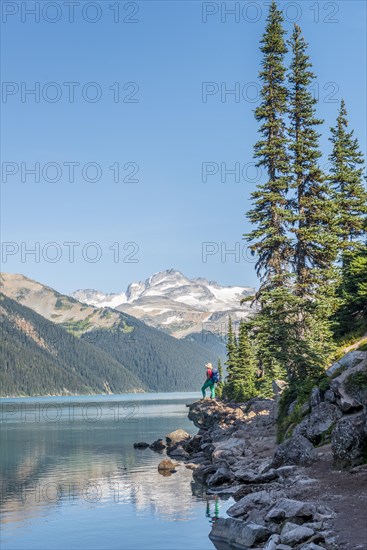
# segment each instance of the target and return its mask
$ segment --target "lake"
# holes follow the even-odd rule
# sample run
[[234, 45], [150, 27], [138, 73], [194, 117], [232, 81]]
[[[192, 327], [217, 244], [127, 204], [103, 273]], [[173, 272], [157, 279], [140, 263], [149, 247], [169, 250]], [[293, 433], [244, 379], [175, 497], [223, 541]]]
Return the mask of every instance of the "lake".
[[1, 399], [1, 437], [0, 456], [2, 497], [1, 504], [1, 550], [121, 549], [135, 550], [213, 550], [214, 546], [209, 539], [212, 518], [223, 515], [233, 501], [221, 501], [203, 496], [201, 487], [193, 483], [191, 471], [180, 465], [175, 474], [165, 477], [158, 473], [157, 466], [164, 456], [149, 450], [134, 449], [133, 444], [138, 441], [153, 442], [179, 427], [194, 435], [198, 431], [187, 418], [186, 404], [198, 399], [200, 394], [169, 393], [165, 394], [143, 394], [13, 399]]

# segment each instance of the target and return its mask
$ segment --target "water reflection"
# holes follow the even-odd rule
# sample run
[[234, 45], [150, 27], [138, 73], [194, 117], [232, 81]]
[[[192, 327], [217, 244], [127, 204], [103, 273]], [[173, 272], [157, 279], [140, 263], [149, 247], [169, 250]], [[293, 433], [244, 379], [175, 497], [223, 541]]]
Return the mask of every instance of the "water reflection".
[[[151, 442], [180, 427], [190, 432], [196, 431], [186, 417], [185, 403], [189, 399], [141, 401], [134, 415], [117, 422], [109, 403], [102, 404], [102, 419], [92, 422], [84, 418], [80, 406], [73, 397], [75, 411], [72, 423], [68, 418], [69, 402], [61, 408], [63, 415], [58, 422], [46, 421], [29, 416], [25, 422], [20, 408], [12, 413], [2, 424], [0, 460], [1, 472], [0, 479], [2, 496], [1, 511], [3, 530], [3, 548], [23, 547], [19, 527], [38, 527], [26, 535], [28, 548], [37, 548], [41, 538], [48, 549], [53, 547], [46, 544], [45, 531], [51, 528], [46, 524], [52, 517], [54, 533], [72, 528], [74, 538], [86, 543], [86, 533], [91, 536], [96, 518], [103, 519], [108, 535], [95, 534], [87, 544], [94, 548], [112, 548], [122, 529], [128, 529], [132, 538], [126, 548], [145, 548], [147, 534], [134, 527], [134, 522], [143, 520], [149, 528], [149, 550], [155, 549], [154, 530], [170, 522], [191, 521], [201, 530], [201, 542], [195, 548], [214, 548], [207, 537], [210, 527], [208, 521], [218, 516], [221, 503], [217, 499], [214, 511], [207, 507], [207, 521], [198, 523], [198, 512], [205, 518], [205, 506], [197, 487], [192, 489], [192, 473], [182, 465], [176, 468], [178, 472], [169, 477], [159, 476], [157, 465], [163, 456], [150, 450], [133, 449], [133, 443], [141, 440]], [[87, 522], [87, 526], [78, 525], [78, 519]], [[171, 548], [182, 548], [178, 541]], [[164, 548], [163, 542], [157, 543], [157, 548]], [[60, 540], [58, 548], [67, 547]], [[123, 515], [118, 514], [120, 509], [124, 511]], [[11, 526], [17, 527], [18, 533]]]

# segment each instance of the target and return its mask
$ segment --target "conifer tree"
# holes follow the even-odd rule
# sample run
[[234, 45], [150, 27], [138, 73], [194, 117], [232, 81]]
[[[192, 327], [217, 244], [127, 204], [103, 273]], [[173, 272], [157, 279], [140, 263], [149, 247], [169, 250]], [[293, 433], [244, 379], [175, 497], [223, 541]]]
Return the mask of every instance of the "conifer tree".
[[[289, 230], [291, 219], [288, 195], [290, 180], [290, 166], [285, 116], [288, 109], [288, 96], [284, 61], [287, 49], [284, 37], [283, 20], [282, 14], [273, 0], [270, 7], [265, 32], [262, 39], [260, 48], [263, 55], [259, 77], [262, 83], [261, 102], [255, 111], [255, 119], [262, 124], [259, 131], [262, 137], [255, 145], [255, 156], [258, 166], [266, 170], [267, 182], [259, 185], [252, 195], [254, 206], [247, 214], [248, 220], [257, 227], [244, 237], [250, 242], [250, 249], [258, 255], [256, 267], [261, 284], [256, 296], [260, 311], [256, 316], [254, 330], [259, 344], [259, 350], [265, 354], [262, 361], [265, 373], [270, 376], [282, 363], [290, 377], [292, 368], [291, 364], [291, 351], [288, 346], [288, 329], [292, 329], [292, 324], [288, 325], [289, 310], [293, 307], [291, 268], [292, 245]], [[287, 327], [282, 326], [287, 322]]]
[[331, 163], [330, 178], [335, 193], [334, 197], [337, 213], [337, 225], [339, 241], [339, 249], [342, 256], [345, 251], [353, 251], [358, 241], [367, 232], [367, 193], [365, 188], [364, 167], [364, 159], [359, 147], [358, 139], [354, 137], [354, 130], [347, 131], [348, 123], [347, 112], [344, 100], [342, 100], [335, 127], [331, 129], [331, 135], [329, 139], [333, 146], [332, 152], [329, 157]]
[[235, 334], [233, 328], [232, 320], [229, 315], [228, 325], [227, 344], [226, 342], [227, 358], [226, 362], [227, 370], [227, 375], [226, 382], [230, 383], [233, 379], [237, 362], [237, 343]]
[[255, 111], [256, 120], [261, 123], [260, 130], [262, 137], [256, 144], [254, 155], [257, 160], [257, 166], [264, 169], [267, 177], [266, 183], [258, 185], [257, 189], [252, 195], [254, 207], [247, 214], [248, 219], [257, 227], [250, 233], [244, 236], [250, 243], [251, 250], [259, 256], [256, 263], [257, 272], [261, 279], [262, 284], [257, 295], [258, 299], [264, 289], [280, 286], [288, 274], [288, 262], [290, 251], [290, 244], [287, 229], [287, 222], [289, 215], [286, 196], [289, 184], [289, 164], [288, 159], [286, 130], [284, 117], [287, 109], [287, 89], [285, 83], [286, 69], [284, 65], [284, 59], [287, 49], [284, 37], [285, 32], [282, 25], [283, 17], [274, 0], [269, 10], [265, 32], [261, 41], [261, 51], [263, 55], [259, 77], [262, 83], [261, 94], [261, 102]]
[[218, 358], [217, 367], [217, 368], [219, 375], [220, 380], [217, 385], [216, 388], [216, 395], [219, 399], [222, 397], [223, 391], [223, 384], [224, 386], [223, 379], [223, 370], [222, 363], [220, 358]]
[[[329, 269], [335, 259], [337, 242], [334, 228], [335, 211], [327, 179], [320, 168], [318, 162], [321, 156], [319, 145], [320, 135], [318, 129], [323, 122], [315, 116], [315, 106], [317, 101], [313, 96], [310, 87], [315, 78], [307, 51], [308, 46], [303, 37], [299, 26], [295, 25], [289, 44], [292, 54], [289, 76], [290, 88], [289, 96], [290, 140], [292, 187], [296, 192], [292, 201], [293, 219], [292, 231], [295, 236], [294, 264], [295, 276], [295, 292], [297, 296], [313, 299], [312, 295], [317, 289], [324, 273], [326, 280], [329, 276]], [[302, 308], [306, 307], [306, 303], [301, 303]]]
[[335, 316], [336, 326], [336, 336], [342, 336], [348, 332], [357, 331], [362, 335], [366, 332], [367, 322], [367, 243], [363, 244], [361, 243], [352, 250], [344, 251], [343, 262], [341, 270], [341, 282], [338, 291], [341, 301], [340, 306]]
[[240, 321], [237, 350], [237, 365], [235, 371], [235, 395], [237, 401], [245, 401], [255, 396], [256, 394], [256, 389], [255, 385], [256, 377], [257, 365], [253, 347], [249, 339], [248, 327], [244, 321]]
[[337, 251], [337, 239], [335, 229], [335, 204], [327, 177], [320, 168], [319, 127], [324, 122], [316, 117], [316, 101], [310, 88], [315, 78], [307, 51], [308, 46], [298, 25], [295, 25], [289, 44], [292, 54], [289, 75], [290, 88], [289, 93], [289, 141], [291, 176], [291, 189], [295, 192], [290, 201], [292, 216], [292, 224], [291, 231], [295, 239], [292, 262], [294, 271], [294, 285], [292, 305], [293, 314], [289, 320], [293, 325], [293, 332], [288, 348], [292, 353], [294, 366], [291, 370], [294, 381], [310, 377], [316, 377], [332, 350], [332, 337], [330, 316], [336, 308], [335, 289], [336, 273], [334, 267]]

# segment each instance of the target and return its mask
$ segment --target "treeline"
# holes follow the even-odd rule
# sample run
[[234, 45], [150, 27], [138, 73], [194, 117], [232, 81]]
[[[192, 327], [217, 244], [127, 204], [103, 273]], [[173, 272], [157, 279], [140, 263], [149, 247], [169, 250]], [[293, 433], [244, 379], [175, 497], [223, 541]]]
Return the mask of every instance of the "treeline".
[[260, 138], [254, 146], [255, 158], [267, 175], [267, 180], [252, 193], [253, 208], [246, 215], [255, 228], [244, 236], [257, 258], [256, 267], [261, 284], [255, 298], [259, 310], [250, 321], [241, 324], [237, 339], [230, 324], [227, 346], [227, 361], [228, 375], [223, 392], [228, 397], [234, 399], [268, 393], [271, 379], [284, 376], [293, 388], [308, 379], [317, 380], [330, 359], [335, 346], [335, 338], [354, 330], [361, 333], [367, 329], [367, 196], [365, 188], [364, 161], [357, 139], [349, 128], [345, 102], [341, 101], [335, 124], [330, 133], [329, 172], [322, 171], [319, 163], [322, 155], [319, 144], [323, 122], [316, 114], [317, 101], [311, 91], [315, 77], [300, 26], [295, 25], [290, 39], [286, 40], [282, 14], [273, 0], [261, 44], [262, 59], [259, 77], [262, 84], [260, 104], [255, 111], [256, 120], [260, 123]]

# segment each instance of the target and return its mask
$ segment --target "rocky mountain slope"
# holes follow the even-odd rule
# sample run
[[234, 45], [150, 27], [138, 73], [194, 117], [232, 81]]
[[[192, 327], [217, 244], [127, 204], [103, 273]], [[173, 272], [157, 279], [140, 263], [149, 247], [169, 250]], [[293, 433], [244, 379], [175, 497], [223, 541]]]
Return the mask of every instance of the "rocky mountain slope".
[[[198, 340], [180, 340], [152, 327], [125, 313], [107, 307], [99, 308], [80, 303], [75, 299], [61, 294], [49, 287], [20, 275], [2, 273], [1, 278], [1, 290], [3, 294], [20, 304], [28, 307], [41, 316], [71, 334], [101, 350], [124, 368], [128, 369], [139, 382], [136, 388], [148, 388], [153, 391], [192, 391], [201, 387], [203, 376], [203, 365], [208, 361], [215, 363], [218, 358], [217, 347], [213, 353], [210, 348], [210, 343]], [[16, 376], [16, 356], [13, 356], [13, 376]]]
[[178, 271], [172, 269], [157, 273], [143, 282], [134, 282], [129, 285], [126, 291], [118, 294], [106, 294], [100, 291], [87, 289], [74, 291], [71, 296], [84, 303], [99, 307], [110, 307], [127, 313], [142, 320], [150, 325], [161, 329], [178, 338], [182, 338], [190, 334], [208, 330], [220, 336], [226, 333], [229, 313], [234, 322], [249, 315], [250, 311], [250, 301], [240, 305], [241, 299], [254, 295], [254, 288], [236, 286], [224, 287], [214, 282], [201, 278], [189, 279]]

